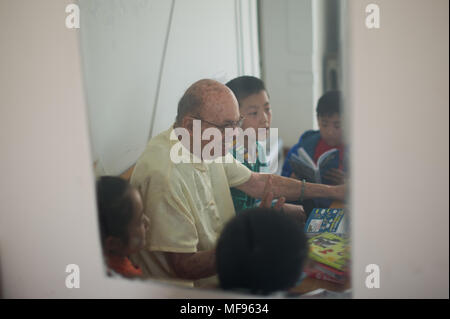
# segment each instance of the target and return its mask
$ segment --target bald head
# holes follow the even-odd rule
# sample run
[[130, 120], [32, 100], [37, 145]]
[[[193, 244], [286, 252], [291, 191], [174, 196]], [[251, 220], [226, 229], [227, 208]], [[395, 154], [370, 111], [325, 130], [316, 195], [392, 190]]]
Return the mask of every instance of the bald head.
[[205, 120], [213, 120], [207, 116], [213, 116], [220, 121], [220, 117], [226, 110], [231, 111], [236, 111], [231, 109], [238, 108], [237, 100], [231, 90], [226, 86], [217, 81], [209, 79], [203, 79], [194, 83], [188, 88], [179, 102], [176, 120], [177, 124], [180, 125], [184, 117], [190, 114], [203, 117], [204, 116], [209, 118]]

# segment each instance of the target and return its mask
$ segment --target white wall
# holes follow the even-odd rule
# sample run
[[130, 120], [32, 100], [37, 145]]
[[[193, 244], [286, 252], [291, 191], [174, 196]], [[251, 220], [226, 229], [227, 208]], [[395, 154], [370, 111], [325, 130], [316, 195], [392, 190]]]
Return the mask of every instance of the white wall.
[[296, 143], [303, 132], [310, 129], [317, 129], [315, 108], [318, 100], [325, 89], [325, 59], [330, 53], [339, 54], [337, 20], [339, 4], [337, 0], [282, 0], [278, 1], [266, 0], [260, 0], [261, 7], [260, 12], [262, 60], [264, 80], [268, 89], [273, 109], [273, 127], [279, 128], [279, 134], [285, 146], [290, 147]]
[[256, 0], [235, 1], [223, 0], [152, 0], [146, 1], [128, 0], [100, 1], [80, 0], [82, 14], [81, 39], [84, 67], [84, 76], [88, 104], [94, 161], [108, 174], [119, 174], [133, 164], [142, 152], [149, 138], [167, 129], [174, 121], [178, 102], [187, 87], [201, 78], [213, 78], [225, 82], [239, 75], [247, 74], [259, 76], [259, 58], [257, 38]]
[[[449, 31], [448, 0], [423, 1], [419, 0], [376, 1], [381, 11], [380, 29], [366, 29], [365, 24], [365, 8], [371, 1], [348, 1], [348, 42], [344, 52], [350, 73], [346, 97], [349, 103], [348, 118], [350, 122], [351, 166], [351, 211], [353, 218], [353, 284], [355, 297], [362, 298], [449, 298], [449, 293], [449, 65]], [[373, 263], [379, 264], [381, 272], [380, 289], [366, 289], [365, 284], [365, 265]]]
[[[340, 56], [340, 37], [339, 9], [342, 2], [341, 0], [314, 0], [312, 3], [313, 25], [313, 58], [312, 60], [314, 73], [312, 115], [312, 129], [318, 129], [316, 113], [316, 108], [318, 100], [325, 92], [335, 89], [340, 89], [342, 84], [342, 74]], [[333, 69], [337, 71], [336, 87], [332, 87], [331, 74], [330, 76], [331, 66], [332, 62]], [[328, 69], [327, 64], [330, 64], [330, 70]]]
[[269, 93], [273, 112], [272, 127], [278, 128], [280, 137], [286, 146], [291, 146], [297, 142], [300, 135], [303, 131], [312, 128], [314, 91], [313, 42], [312, 0], [283, 0], [279, 1], [261, 0], [260, 19], [262, 58], [264, 80]]
[[156, 98], [159, 73], [171, 8], [171, 1], [150, 0], [145, 2], [132, 0], [124, 1], [98, 1], [80, 0], [81, 26], [80, 30], [84, 80], [88, 105], [93, 156], [99, 167], [109, 174], [118, 174], [133, 164], [135, 160], [141, 153], [147, 141]]
[[[0, 295], [5, 298], [186, 298], [202, 298], [229, 297], [229, 295], [210, 291], [188, 290], [152, 283], [135, 283], [123, 280], [107, 279], [104, 274], [98, 235], [95, 203], [94, 184], [88, 131], [87, 112], [83, 91], [78, 31], [65, 29], [65, 7], [68, 1], [52, 0], [32, 1], [18, 0], [2, 1], [0, 3], [0, 111], [0, 147], [1, 151], [0, 180]], [[80, 289], [69, 289], [65, 288], [66, 264], [77, 263], [80, 267]]]

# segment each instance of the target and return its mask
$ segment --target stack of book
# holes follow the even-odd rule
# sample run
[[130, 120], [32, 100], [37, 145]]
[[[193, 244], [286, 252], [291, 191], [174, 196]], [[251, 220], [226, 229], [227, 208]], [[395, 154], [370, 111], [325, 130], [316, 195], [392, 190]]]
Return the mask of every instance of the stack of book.
[[310, 277], [341, 284], [345, 283], [348, 277], [348, 270], [350, 255], [350, 250], [349, 241], [347, 237], [348, 232], [347, 229], [348, 224], [345, 219], [344, 209], [314, 209], [311, 213], [305, 225], [305, 232], [309, 239], [309, 260], [305, 266], [303, 271]]
[[314, 208], [311, 212], [305, 225], [305, 233], [308, 238], [314, 237], [315, 236], [326, 232], [335, 234], [336, 235], [344, 237], [348, 235], [348, 224], [347, 219], [344, 213], [344, 209], [340, 208]]
[[309, 239], [309, 244], [310, 248], [309, 253], [309, 261], [303, 271], [310, 277], [341, 284], [345, 283], [348, 276], [349, 247], [347, 239], [330, 233], [323, 233]]

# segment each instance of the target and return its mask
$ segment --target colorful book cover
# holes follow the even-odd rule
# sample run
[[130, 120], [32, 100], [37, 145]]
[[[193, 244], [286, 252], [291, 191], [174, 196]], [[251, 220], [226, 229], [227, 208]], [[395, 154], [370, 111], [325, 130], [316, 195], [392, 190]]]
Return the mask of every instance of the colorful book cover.
[[344, 212], [344, 209], [340, 208], [314, 208], [311, 212], [305, 225], [305, 232], [308, 237], [312, 237], [316, 235], [324, 232], [328, 232], [336, 234], [342, 236], [347, 234], [347, 223]]
[[343, 271], [347, 268], [350, 255], [349, 253], [350, 249], [349, 244], [347, 239], [341, 237], [331, 233], [325, 232], [323, 233], [311, 238], [308, 240], [310, 247], [309, 251], [309, 255], [310, 259], [329, 266], [339, 270]]

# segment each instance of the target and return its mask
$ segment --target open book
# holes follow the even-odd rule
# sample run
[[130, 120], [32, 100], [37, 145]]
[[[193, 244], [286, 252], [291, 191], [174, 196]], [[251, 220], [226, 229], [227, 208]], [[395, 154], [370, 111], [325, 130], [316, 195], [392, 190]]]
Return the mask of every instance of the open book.
[[319, 158], [316, 165], [309, 155], [306, 152], [303, 148], [299, 148], [298, 154], [293, 153], [289, 161], [296, 176], [301, 179], [305, 179], [307, 182], [316, 183], [320, 183], [329, 184], [323, 177], [329, 169], [333, 168], [337, 169], [339, 166], [339, 150], [335, 148], [323, 153]]

